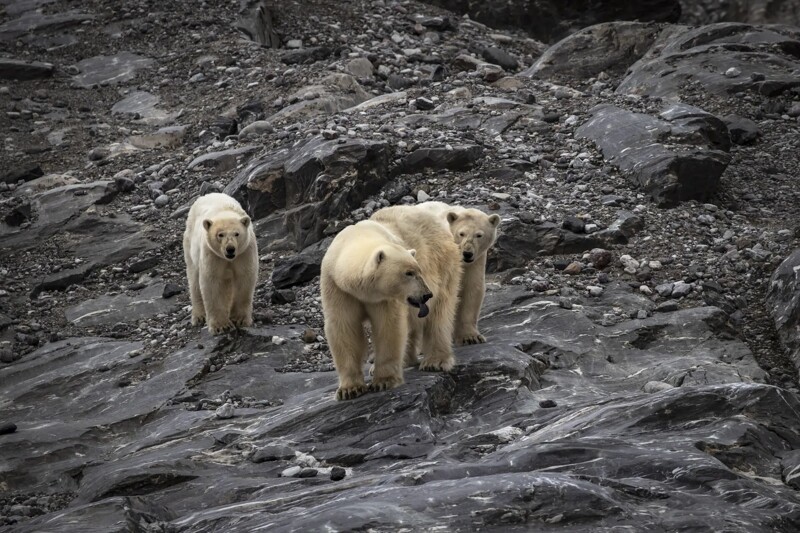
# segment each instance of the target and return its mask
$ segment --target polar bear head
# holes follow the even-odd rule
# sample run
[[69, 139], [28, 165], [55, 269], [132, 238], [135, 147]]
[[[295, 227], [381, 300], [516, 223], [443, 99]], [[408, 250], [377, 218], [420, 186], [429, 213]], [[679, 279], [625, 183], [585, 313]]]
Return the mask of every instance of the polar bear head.
[[451, 211], [447, 213], [447, 219], [455, 241], [459, 246], [463, 260], [466, 264], [473, 262], [488, 250], [495, 241], [500, 218], [497, 214], [488, 215], [477, 209], [465, 209], [457, 211]]
[[415, 257], [417, 252], [412, 249], [408, 250], [399, 245], [387, 244], [378, 248], [373, 255], [372, 289], [374, 289], [376, 295], [380, 295], [386, 298], [395, 298], [399, 296], [411, 306], [419, 309], [419, 318], [425, 317], [428, 313], [427, 301], [433, 297], [432, 293], [422, 276], [420, 267]]
[[234, 216], [222, 218], [203, 219], [203, 226], [206, 231], [206, 238], [207, 244], [214, 254], [228, 261], [233, 261], [237, 255], [246, 250], [250, 244], [250, 228], [251, 220], [249, 216]]

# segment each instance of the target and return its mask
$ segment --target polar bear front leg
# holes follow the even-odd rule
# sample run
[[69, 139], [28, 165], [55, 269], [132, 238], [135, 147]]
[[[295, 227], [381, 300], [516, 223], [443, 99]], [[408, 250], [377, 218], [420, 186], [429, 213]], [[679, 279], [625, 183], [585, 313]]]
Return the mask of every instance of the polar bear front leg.
[[255, 256], [255, 264], [253, 264], [252, 258], [241, 258], [249, 260], [247, 266], [241, 269], [235, 281], [235, 286], [233, 299], [231, 307], [230, 317], [233, 324], [238, 328], [249, 327], [253, 325], [252, 313], [253, 311], [253, 300], [255, 288], [257, 283], [258, 267], [257, 256]]
[[202, 325], [205, 321], [205, 309], [200, 288], [199, 272], [196, 266], [187, 266], [187, 275], [190, 293], [191, 304], [192, 308], [191, 315], [191, 322], [192, 326]]
[[365, 393], [367, 389], [363, 374], [363, 365], [367, 355], [367, 339], [361, 319], [354, 313], [348, 314], [344, 312], [325, 316], [325, 332], [339, 380], [339, 385], [335, 396], [337, 400], [353, 399]]
[[456, 319], [454, 340], [458, 345], [477, 344], [486, 342], [485, 338], [480, 333], [478, 329], [478, 321], [485, 294], [485, 255], [482, 259], [466, 267], [462, 281]]
[[200, 289], [205, 308], [207, 323], [209, 332], [214, 335], [218, 335], [233, 327], [229, 314], [232, 288], [230, 280], [215, 280], [205, 272], [201, 272], [200, 277]]
[[422, 349], [423, 329], [423, 323], [415, 316], [417, 311], [409, 312], [409, 332], [405, 355], [404, 366], [406, 367], [419, 365], [419, 355]]
[[405, 303], [393, 302], [385, 302], [368, 306], [367, 311], [373, 328], [374, 362], [374, 370], [370, 390], [379, 391], [391, 389], [403, 384], [403, 366], [408, 340], [409, 330], [407, 309]]
[[419, 366], [420, 370], [435, 371], [450, 371], [456, 362], [453, 352], [453, 324], [456, 311], [457, 299], [455, 289], [451, 292], [446, 291], [440, 291], [441, 296], [435, 304], [423, 327], [423, 350], [424, 358]]

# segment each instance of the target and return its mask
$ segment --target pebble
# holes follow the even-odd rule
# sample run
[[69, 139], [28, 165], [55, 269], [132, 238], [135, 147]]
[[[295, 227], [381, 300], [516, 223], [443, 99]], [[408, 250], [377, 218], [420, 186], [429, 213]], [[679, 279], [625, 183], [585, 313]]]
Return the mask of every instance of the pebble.
[[161, 208], [165, 207], [169, 204], [169, 200], [170, 200], [169, 196], [165, 194], [161, 194], [155, 199], [154, 204], [156, 207]]
[[346, 470], [339, 466], [335, 466], [331, 468], [330, 477], [331, 481], [338, 481], [344, 479], [346, 476]]
[[17, 431], [17, 425], [13, 423], [2, 423], [4, 424], [0, 424], [0, 435], [4, 435], [13, 433]]
[[598, 286], [591, 286], [591, 285], [586, 287], [588, 292], [590, 296], [597, 297], [601, 296], [603, 292], [603, 288]]
[[430, 195], [428, 195], [425, 191], [421, 190], [419, 190], [417, 194], [417, 201], [420, 203], [426, 202], [430, 199]]
[[660, 381], [648, 381], [643, 387], [643, 391], [646, 393], [655, 393], [674, 388], [671, 384]]
[[589, 253], [589, 260], [596, 269], [602, 269], [609, 265], [613, 259], [611, 252], [605, 249], [599, 248], [593, 248]]
[[314, 329], [308, 328], [303, 332], [302, 339], [304, 343], [309, 344], [317, 341], [317, 335]]
[[552, 408], [557, 407], [557, 403], [553, 400], [549, 399], [547, 399], [539, 401], [539, 406], [542, 408]]
[[318, 473], [318, 470], [314, 468], [303, 468], [296, 477], [303, 478], [305, 478], [316, 477]]
[[282, 337], [278, 336], [273, 336], [271, 340], [272, 344], [278, 346], [280, 346], [286, 343], [286, 339]]
[[581, 263], [577, 262], [572, 262], [567, 265], [563, 272], [570, 275], [576, 275], [581, 273], [582, 267]]
[[655, 310], [657, 312], [670, 312], [677, 311], [679, 307], [678, 306], [677, 302], [671, 300], [660, 303]]
[[635, 274], [637, 269], [640, 265], [640, 263], [627, 254], [620, 257], [620, 263], [624, 266], [624, 271], [630, 274]]
[[692, 289], [692, 285], [686, 283], [682, 281], [678, 281], [673, 285], [671, 297], [676, 298], [680, 298], [685, 296], [691, 293]]
[[671, 296], [673, 289], [674, 283], [664, 283], [656, 286], [655, 289], [658, 294], [663, 297], [667, 297]]
[[741, 75], [741, 71], [739, 68], [735, 67], [729, 67], [725, 72], [725, 76], [729, 78], [733, 78], [737, 77]]
[[215, 412], [215, 416], [220, 419], [229, 419], [235, 416], [235, 410], [234, 406], [230, 403], [226, 403], [217, 408]]
[[281, 472], [280, 476], [283, 477], [296, 477], [303, 470], [302, 467], [298, 466], [295, 465], [287, 468]]

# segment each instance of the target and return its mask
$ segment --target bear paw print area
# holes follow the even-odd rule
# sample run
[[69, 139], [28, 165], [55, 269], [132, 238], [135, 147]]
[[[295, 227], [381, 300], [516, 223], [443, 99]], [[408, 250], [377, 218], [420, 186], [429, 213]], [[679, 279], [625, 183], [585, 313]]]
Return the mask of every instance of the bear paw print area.
[[579, 11], [555, 0], [493, 2], [392, 0], [203, 1], [201, 10], [178, 0], [116, 2], [2, 1], [0, 22], [0, 532], [145, 531], [617, 531], [800, 531], [800, 404], [797, 368], [800, 364], [800, 58], [797, 2], [753, 0], [742, 10], [732, 2], [669, 0], [585, 2]]

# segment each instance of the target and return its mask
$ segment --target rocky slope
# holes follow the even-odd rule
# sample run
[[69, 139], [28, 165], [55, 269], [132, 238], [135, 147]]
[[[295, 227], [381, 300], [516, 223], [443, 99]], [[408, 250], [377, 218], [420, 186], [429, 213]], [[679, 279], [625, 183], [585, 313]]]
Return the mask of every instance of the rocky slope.
[[[550, 46], [534, 39], [536, 28], [497, 28], [418, 2], [305, 0], [275, 8], [257, 1], [151, 2], [1, 0], [0, 16], [0, 418], [0, 529], [12, 531], [188, 531], [429, 530], [604, 529], [794, 531], [800, 526], [800, 409], [797, 386], [800, 219], [800, 28], [724, 22], [698, 27], [664, 23], [607, 22], [583, 29], [562, 13], [565, 39]], [[319, 260], [335, 232], [387, 205], [423, 201], [431, 197], [500, 213], [502, 234], [489, 260], [489, 285], [482, 323], [489, 343], [457, 349], [458, 366], [448, 375], [408, 370], [406, 386], [348, 402], [333, 401], [336, 379], [323, 334], [318, 287]], [[186, 211], [196, 195], [223, 190], [240, 199], [254, 217], [262, 256], [254, 328], [216, 338], [190, 326], [180, 240]]]

